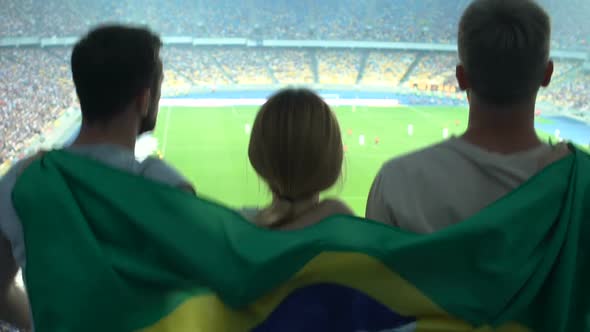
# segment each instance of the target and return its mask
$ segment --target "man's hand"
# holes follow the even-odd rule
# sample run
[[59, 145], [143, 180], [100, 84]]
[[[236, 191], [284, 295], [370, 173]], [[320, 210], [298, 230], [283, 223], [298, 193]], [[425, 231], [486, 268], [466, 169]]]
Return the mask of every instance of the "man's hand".
[[9, 288], [5, 295], [6, 297], [5, 301], [8, 307], [2, 308], [7, 310], [2, 312], [2, 315], [7, 317], [0, 317], [3, 321], [7, 322], [21, 330], [26, 331], [32, 330], [32, 323], [30, 320], [31, 315], [29, 309], [29, 304], [27, 296], [24, 290], [20, 288], [14, 282]]
[[18, 271], [18, 267], [13, 257], [10, 243], [0, 235], [0, 319], [9, 323], [21, 329], [29, 330], [33, 327], [30, 319], [30, 315], [28, 299], [24, 291], [17, 286], [15, 282], [15, 277]]

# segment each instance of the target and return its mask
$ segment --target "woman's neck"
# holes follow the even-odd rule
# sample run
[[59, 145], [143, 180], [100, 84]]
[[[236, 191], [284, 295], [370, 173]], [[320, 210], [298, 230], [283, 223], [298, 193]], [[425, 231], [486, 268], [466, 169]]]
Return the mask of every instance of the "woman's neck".
[[286, 201], [291, 204], [292, 213], [293, 219], [316, 207], [320, 202], [320, 197], [319, 193], [306, 198], [294, 200], [289, 199], [285, 198], [281, 198], [276, 195], [273, 195], [273, 200], [272, 204], [279, 204], [282, 202]]
[[[287, 230], [295, 230], [310, 226], [319, 222], [333, 215], [353, 215], [354, 213], [347, 205], [340, 201], [331, 199], [320, 201], [319, 194], [307, 199], [299, 200], [295, 202], [291, 201], [286, 204], [290, 204], [291, 212], [288, 216], [275, 223], [265, 225], [263, 221], [261, 226], [269, 227], [274, 229]], [[273, 206], [278, 207], [285, 203], [285, 199], [281, 199], [273, 197], [273, 203], [266, 211], [272, 210]], [[264, 212], [258, 217], [262, 217], [265, 213]]]

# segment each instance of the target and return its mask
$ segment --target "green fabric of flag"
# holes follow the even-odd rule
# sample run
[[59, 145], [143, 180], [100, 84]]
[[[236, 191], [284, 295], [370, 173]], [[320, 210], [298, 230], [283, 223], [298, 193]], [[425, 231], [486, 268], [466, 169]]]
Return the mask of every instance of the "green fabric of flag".
[[[279, 232], [257, 228], [229, 209], [161, 184], [107, 167], [97, 162], [62, 151], [49, 152], [25, 170], [13, 191], [13, 202], [24, 228], [27, 263], [25, 276], [37, 331], [133, 331], [145, 329], [153, 331], [180, 331], [213, 329], [217, 331], [262, 331], [289, 296], [307, 287], [330, 284], [345, 286], [383, 305], [413, 327], [412, 331], [523, 330], [546, 332], [590, 331], [590, 222], [590, 156], [575, 148], [572, 155], [551, 165], [519, 188], [466, 221], [431, 235], [416, 235], [363, 219], [345, 216], [334, 216], [312, 227], [297, 231]], [[184, 304], [207, 297], [219, 299], [220, 308], [196, 303], [194, 309], [207, 317], [207, 328], [198, 320], [188, 327], [186, 309], [183, 316], [177, 313]], [[170, 329], [162, 327], [167, 318], [174, 323]], [[390, 285], [374, 293], [375, 285]], [[323, 257], [326, 264], [315, 264]], [[275, 326], [272, 330], [291, 330]], [[428, 301], [413, 301], [424, 296]]]

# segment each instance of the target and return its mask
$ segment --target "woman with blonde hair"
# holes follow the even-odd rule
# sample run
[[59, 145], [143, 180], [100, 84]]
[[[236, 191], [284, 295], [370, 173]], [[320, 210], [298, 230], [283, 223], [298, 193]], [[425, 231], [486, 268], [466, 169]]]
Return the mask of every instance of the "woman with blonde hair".
[[337, 200], [320, 200], [320, 193], [334, 185], [341, 175], [343, 159], [343, 148], [339, 125], [334, 114], [326, 103], [312, 91], [304, 89], [284, 89], [275, 94], [262, 106], [253, 125], [249, 148], [249, 159], [256, 172], [267, 184], [272, 194], [272, 203], [262, 210], [245, 212], [246, 217], [260, 226], [275, 229], [297, 229], [317, 223], [331, 215], [340, 214], [354, 214], [349, 207]]

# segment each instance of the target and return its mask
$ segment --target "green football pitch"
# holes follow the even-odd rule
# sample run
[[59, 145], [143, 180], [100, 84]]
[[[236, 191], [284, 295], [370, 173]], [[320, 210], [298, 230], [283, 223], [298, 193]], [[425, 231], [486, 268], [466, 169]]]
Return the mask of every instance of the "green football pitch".
[[[260, 206], [268, 202], [270, 195], [265, 185], [256, 175], [249, 163], [247, 153], [249, 135], [246, 127], [253, 123], [258, 107], [163, 107], [160, 112], [155, 135], [158, 139], [160, 151], [164, 157], [190, 179], [195, 186], [200, 196], [237, 208], [248, 206]], [[347, 147], [341, 180], [330, 190], [325, 193], [325, 197], [337, 197], [348, 203], [358, 215], [364, 215], [366, 200], [373, 179], [383, 163], [392, 158], [443, 140], [443, 128], [448, 128], [449, 135], [459, 135], [466, 129], [468, 113], [465, 107], [438, 107], [397, 107], [391, 108], [355, 107], [338, 107], [334, 109], [340, 122], [344, 143]], [[365, 144], [361, 145], [358, 139], [362, 134], [365, 138]], [[413, 135], [408, 134], [408, 125], [413, 125]], [[379, 144], [375, 143], [375, 137], [379, 137]]]

